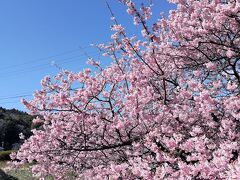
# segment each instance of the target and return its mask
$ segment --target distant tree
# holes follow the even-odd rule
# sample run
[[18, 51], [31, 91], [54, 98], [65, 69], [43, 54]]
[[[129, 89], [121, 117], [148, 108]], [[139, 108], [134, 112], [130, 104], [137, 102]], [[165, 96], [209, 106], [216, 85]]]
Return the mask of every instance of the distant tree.
[[12, 145], [16, 143], [21, 143], [19, 138], [19, 134], [22, 133], [27, 137], [30, 137], [31, 133], [31, 124], [33, 117], [23, 112], [19, 111], [15, 109], [7, 110], [3, 108], [0, 108], [0, 146], [3, 146], [5, 150], [9, 150], [12, 149]]
[[113, 61], [111, 65], [105, 68], [101, 67], [100, 63], [90, 58], [88, 62], [98, 69], [92, 74], [90, 68], [78, 73], [67, 71], [60, 72], [55, 78], [46, 77], [41, 81], [42, 90], [36, 92], [34, 100], [29, 102], [22, 100], [33, 115], [40, 115], [33, 122], [43, 123], [42, 129], [33, 131], [33, 136], [26, 140], [17, 154], [12, 154], [12, 167], [35, 161], [37, 162], [33, 167], [33, 175], [43, 178], [50, 173], [57, 179], [61, 179], [67, 172], [73, 172], [79, 179], [82, 175], [87, 179], [209, 179], [236, 179], [240, 177], [240, 160], [239, 156], [240, 144], [240, 81], [239, 77], [240, 63], [240, 1], [230, 0], [224, 3], [218, 0], [170, 0], [177, 5], [177, 9], [171, 11], [168, 18], [161, 17], [150, 27], [148, 21], [151, 16], [151, 7], [142, 6], [139, 11], [133, 1], [127, 0], [120, 1], [127, 6], [127, 12], [134, 18], [134, 24], [141, 26], [142, 37], [128, 37], [125, 30], [113, 16], [114, 24], [112, 30], [116, 32], [112, 35], [113, 42], [99, 46]]
[[15, 122], [11, 120], [9, 120], [8, 122], [7, 120], [6, 127], [4, 129], [4, 140], [3, 138], [4, 143], [4, 147], [7, 151], [8, 150], [12, 148], [12, 144], [17, 143], [15, 142], [19, 142], [20, 138], [19, 140], [19, 135], [21, 132], [19, 128], [16, 123], [17, 122]]

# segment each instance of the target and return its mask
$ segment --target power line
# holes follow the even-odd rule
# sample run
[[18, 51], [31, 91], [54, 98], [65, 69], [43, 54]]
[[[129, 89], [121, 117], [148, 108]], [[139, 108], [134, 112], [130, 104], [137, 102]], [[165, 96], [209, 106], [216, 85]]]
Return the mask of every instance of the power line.
[[39, 58], [34, 60], [26, 61], [22, 63], [20, 63], [13, 65], [7, 66], [0, 68], [0, 70], [4, 70], [9, 69], [16, 67], [17, 67], [29, 64], [35, 63], [42, 60], [49, 60], [49, 59], [61, 56], [68, 54], [70, 54], [74, 52], [82, 51], [82, 49], [86, 49], [92, 47], [90, 46], [86, 46], [86, 47], [74, 49], [72, 50], [66, 51], [53, 55], [47, 57]]
[[[16, 99], [20, 98], [33, 97], [33, 92], [32, 94], [29, 92], [21, 92], [23, 93], [11, 94], [13, 95], [0, 96], [0, 102], [4, 100]], [[76, 87], [73, 89], [77, 89], [80, 87]]]
[[[7, 72], [4, 72], [0, 74], [0, 78], [8, 78], [11, 76], [19, 76], [20, 73], [24, 73], [31, 72], [48, 68], [52, 67], [49, 61], [49, 64], [45, 61], [54, 60], [56, 61], [54, 62], [58, 64], [56, 65], [60, 65], [73, 62], [84, 56], [87, 58], [91, 57], [89, 56], [90, 54], [92, 58], [95, 55], [99, 55], [101, 51], [96, 51], [97, 49], [94, 51], [89, 52], [85, 52], [82, 54], [62, 59], [56, 60], [53, 58], [59, 58], [59, 57], [72, 54], [76, 52], [82, 51], [85, 49], [91, 48], [93, 46], [85, 46], [87, 47], [82, 47], [75, 49], [67, 51], [50, 56], [33, 60], [29, 61], [25, 61], [25, 62], [12, 65], [3, 67], [0, 68], [0, 72], [5, 71], [6, 71]], [[10, 95], [4, 96], [0, 96], [0, 105], [20, 103], [20, 98], [22, 98], [33, 97], [33, 93], [29, 92], [21, 92], [23, 93], [18, 93]], [[29, 64], [34, 64], [38, 63], [38, 65], [33, 66], [26, 68], [27, 67], [22, 68], [20, 67], [22, 66], [31, 65]], [[17, 101], [12, 101], [10, 100], [14, 100], [17, 99]], [[15, 68], [20, 68], [19, 70]], [[5, 70], [9, 70], [11, 71], [7, 71]], [[12, 70], [16, 69], [15, 71]]]
[[33, 95], [27, 94], [23, 95], [13, 96], [10, 97], [0, 98], [0, 101], [3, 100], [15, 99], [20, 98], [29, 97]]
[[[35, 63], [42, 60], [49, 60], [49, 59], [57, 57], [62, 56], [76, 52], [82, 51], [86, 49], [94, 48], [95, 50], [94, 45], [93, 43], [93, 45], [83, 46], [85, 47], [79, 46], [78, 48], [66, 51], [59, 53], [46, 57], [40, 58], [33, 60], [25, 61], [25, 62], [12, 65], [3, 67], [0, 68], [1, 72], [3, 70], [10, 69], [16, 67], [25, 65]], [[107, 42], [102, 42], [103, 44], [105, 43], [109, 43]], [[84, 52], [85, 55], [88, 53]]]
[[1, 98], [3, 98], [15, 96], [19, 96], [32, 93], [33, 92], [27, 91], [25, 92], [23, 92], [9, 95], [1, 96], [0, 97]]
[[[32, 72], [45, 69], [52, 67], [51, 65], [50, 67], [50, 63], [48, 64], [43, 64], [35, 66], [29, 67], [31, 68], [26, 68], [14, 71], [4, 72], [5, 73], [0, 73], [0, 78], [2, 78], [14, 76], [18, 76], [18, 75], [23, 73]], [[64, 64], [76, 61], [77, 60], [79, 60], [75, 58], [80, 58], [86, 56], [86, 54], [82, 54], [75, 56], [59, 60], [55, 61], [55, 63], [59, 63]], [[98, 52], [94, 51], [96, 52], [91, 52], [91, 55], [96, 55], [100, 52]]]

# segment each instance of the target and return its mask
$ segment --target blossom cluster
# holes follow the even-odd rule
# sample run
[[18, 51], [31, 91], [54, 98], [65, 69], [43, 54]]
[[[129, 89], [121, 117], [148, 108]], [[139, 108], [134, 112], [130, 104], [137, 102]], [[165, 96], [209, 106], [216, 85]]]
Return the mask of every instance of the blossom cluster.
[[127, 12], [131, 15], [142, 32], [142, 37], [128, 37], [123, 27], [117, 23], [111, 28], [114, 32], [112, 43], [99, 45], [105, 55], [112, 59], [112, 64], [105, 68], [101, 67], [99, 62], [89, 59], [89, 63], [99, 68], [94, 74], [89, 68], [77, 73], [65, 70], [54, 77], [46, 77], [41, 81], [42, 89], [35, 92], [34, 99], [29, 102], [23, 100], [24, 105], [28, 108], [30, 113], [39, 116], [33, 121], [41, 126], [33, 131], [33, 135], [25, 141], [17, 153], [11, 155], [13, 160], [10, 166], [17, 167], [26, 163], [33, 163], [33, 174], [43, 179], [50, 174], [56, 179], [62, 179], [71, 171], [77, 178], [94, 179], [152, 179], [157, 180], [166, 179], [170, 180], [179, 179], [238, 179], [240, 175], [240, 161], [239, 157], [240, 147], [240, 45], [240, 3], [236, 0], [230, 0], [226, 3], [216, 0], [170, 0], [177, 5], [177, 9], [171, 11], [168, 18], [161, 18], [151, 25], [147, 22], [151, 16], [151, 6], [138, 9], [132, 0], [122, 1], [127, 7]]

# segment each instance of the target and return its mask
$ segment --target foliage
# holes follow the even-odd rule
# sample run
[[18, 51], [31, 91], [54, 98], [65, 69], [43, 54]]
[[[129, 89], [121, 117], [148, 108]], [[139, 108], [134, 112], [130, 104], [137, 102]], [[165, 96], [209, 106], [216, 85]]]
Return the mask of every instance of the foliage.
[[19, 111], [15, 109], [8, 110], [0, 107], [0, 146], [4, 145], [3, 146], [5, 150], [7, 150], [12, 149], [14, 144], [16, 143], [20, 143], [19, 134], [22, 133], [27, 137], [29, 137], [31, 134], [31, 124], [33, 117], [24, 112]]
[[22, 101], [32, 114], [39, 115], [33, 122], [44, 123], [42, 129], [34, 130], [33, 134], [22, 146], [17, 154], [12, 154], [12, 158], [19, 161], [13, 161], [12, 166], [18, 166], [25, 163], [38, 162], [33, 167], [33, 175], [44, 178], [48, 174], [52, 174], [56, 179], [60, 179], [69, 171], [74, 172], [79, 179], [82, 175], [87, 179], [214, 179], [234, 179], [239, 177], [240, 161], [239, 156], [240, 144], [240, 79], [239, 74], [240, 44], [240, 5], [238, 1], [232, 0], [222, 2], [217, 0], [170, 0], [177, 5], [177, 9], [171, 11], [168, 18], [161, 17], [151, 27], [148, 22], [151, 16], [151, 6], [147, 7], [142, 6], [138, 12], [136, 4], [129, 0], [120, 1], [127, 6], [127, 12], [134, 18], [134, 23], [141, 28], [142, 37], [128, 37], [125, 30], [113, 16], [114, 24], [112, 30], [116, 32], [112, 35], [113, 42], [98, 47], [104, 51], [104, 55], [113, 59], [112, 64], [106, 68], [101, 67], [100, 63], [90, 58], [88, 62], [98, 69], [93, 74], [89, 68], [79, 73], [67, 71], [60, 72], [55, 78], [45, 77], [42, 81], [42, 90], [36, 91], [34, 101]]
[[14, 152], [15, 152], [17, 151], [9, 150], [7, 151], [0, 151], [0, 161], [3, 161], [10, 160], [10, 156], [9, 155]]

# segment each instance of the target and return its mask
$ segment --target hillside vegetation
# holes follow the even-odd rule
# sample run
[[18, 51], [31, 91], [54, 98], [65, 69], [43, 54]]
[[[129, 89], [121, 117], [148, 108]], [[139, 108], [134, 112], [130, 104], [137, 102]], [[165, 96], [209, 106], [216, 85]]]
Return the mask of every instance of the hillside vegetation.
[[4, 147], [4, 150], [17, 149], [21, 143], [22, 139], [21, 141], [18, 134], [23, 133], [25, 137], [29, 137], [31, 134], [31, 125], [33, 117], [24, 112], [14, 109], [8, 110], [4, 108], [0, 107], [0, 147]]

